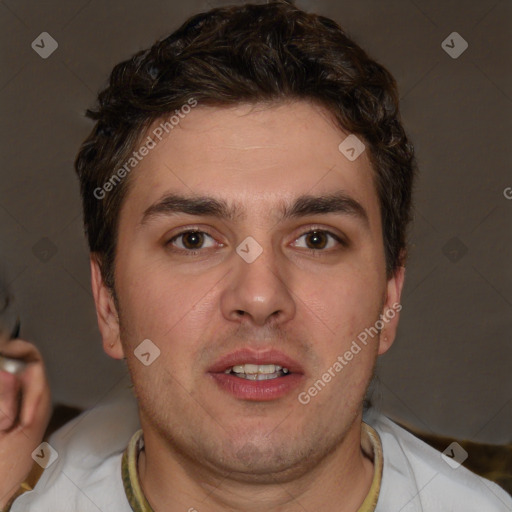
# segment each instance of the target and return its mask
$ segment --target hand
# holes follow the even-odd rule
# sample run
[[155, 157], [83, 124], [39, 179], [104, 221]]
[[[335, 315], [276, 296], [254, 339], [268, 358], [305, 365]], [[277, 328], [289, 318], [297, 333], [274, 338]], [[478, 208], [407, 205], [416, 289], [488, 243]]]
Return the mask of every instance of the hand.
[[0, 508], [4, 507], [9, 500], [17, 491], [20, 485], [28, 475], [34, 462], [31, 456], [33, 451], [42, 441], [51, 413], [51, 404], [49, 388], [41, 355], [34, 345], [19, 339], [0, 343], [0, 353], [4, 356], [23, 360], [28, 364], [22, 372], [16, 375], [0, 370]]

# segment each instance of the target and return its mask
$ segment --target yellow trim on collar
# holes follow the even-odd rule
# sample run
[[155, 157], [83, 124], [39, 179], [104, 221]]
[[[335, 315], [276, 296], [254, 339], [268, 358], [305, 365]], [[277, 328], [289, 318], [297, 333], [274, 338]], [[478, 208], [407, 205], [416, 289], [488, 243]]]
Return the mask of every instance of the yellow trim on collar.
[[122, 478], [126, 496], [133, 512], [154, 512], [144, 495], [139, 481], [137, 469], [138, 459], [139, 454], [144, 445], [142, 428], [140, 429], [131, 438], [122, 458]]
[[374, 468], [374, 474], [369, 492], [357, 512], [374, 512], [376, 507], [380, 492], [383, 466], [383, 453], [381, 440], [377, 432], [370, 426], [364, 422], [362, 423], [361, 442], [363, 450], [373, 460]]
[[[126, 496], [133, 512], [154, 512], [144, 495], [139, 481], [137, 469], [139, 452], [144, 448], [143, 434], [142, 430], [138, 430], [132, 437], [123, 455], [122, 462], [122, 478]], [[379, 496], [382, 476], [383, 462], [383, 456], [381, 440], [377, 432], [370, 426], [363, 422], [361, 433], [361, 443], [363, 451], [373, 460], [374, 466], [374, 474], [370, 489], [364, 501], [357, 512], [374, 512]]]

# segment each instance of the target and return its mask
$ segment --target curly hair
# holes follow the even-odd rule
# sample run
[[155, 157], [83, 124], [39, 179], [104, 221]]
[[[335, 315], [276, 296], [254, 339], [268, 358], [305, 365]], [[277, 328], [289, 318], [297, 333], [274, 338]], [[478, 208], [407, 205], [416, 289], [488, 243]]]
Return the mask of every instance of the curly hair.
[[119, 213], [131, 181], [126, 178], [99, 200], [95, 192], [129, 156], [151, 124], [176, 110], [193, 98], [203, 105], [222, 107], [245, 103], [253, 104], [301, 100], [312, 101], [330, 112], [339, 128], [362, 138], [367, 146], [380, 206], [388, 278], [406, 261], [406, 230], [411, 218], [411, 196], [416, 167], [414, 152], [401, 123], [396, 82], [386, 69], [368, 56], [332, 19], [305, 12], [288, 2], [281, 0], [262, 5], [250, 4], [217, 8], [193, 16], [172, 34], [114, 67], [107, 87], [99, 93], [96, 108], [87, 110], [86, 115], [97, 122], [82, 145], [74, 163], [80, 182], [85, 231], [91, 253], [97, 255], [105, 284], [114, 292], [114, 271]]

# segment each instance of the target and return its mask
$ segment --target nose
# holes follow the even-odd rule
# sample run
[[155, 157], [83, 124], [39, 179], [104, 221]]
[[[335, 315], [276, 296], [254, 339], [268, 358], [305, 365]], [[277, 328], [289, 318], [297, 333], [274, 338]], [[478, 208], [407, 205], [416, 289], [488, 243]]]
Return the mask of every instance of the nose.
[[271, 323], [284, 323], [294, 317], [296, 308], [291, 288], [290, 276], [284, 267], [284, 262], [278, 262], [276, 256], [271, 248], [265, 248], [261, 254], [253, 261], [249, 263], [236, 253], [233, 255], [234, 261], [232, 271], [228, 273], [226, 287], [221, 296], [221, 307], [224, 317], [230, 321], [251, 322], [255, 325], [262, 326]]

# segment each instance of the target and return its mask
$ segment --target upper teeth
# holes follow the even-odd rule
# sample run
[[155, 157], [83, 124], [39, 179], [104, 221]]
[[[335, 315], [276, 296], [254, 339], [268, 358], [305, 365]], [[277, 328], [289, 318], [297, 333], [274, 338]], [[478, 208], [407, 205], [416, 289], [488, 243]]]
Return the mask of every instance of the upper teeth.
[[236, 365], [232, 367], [225, 370], [225, 373], [230, 373], [232, 370], [234, 373], [257, 374], [272, 374], [281, 370], [285, 373], [289, 373], [288, 369], [278, 365], [270, 364], [261, 365], [251, 364], [244, 364], [242, 365]]

